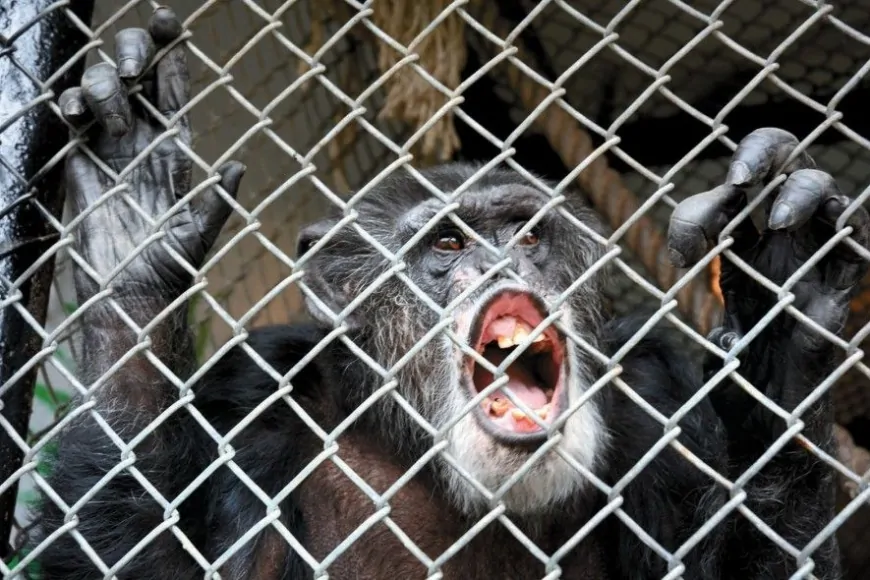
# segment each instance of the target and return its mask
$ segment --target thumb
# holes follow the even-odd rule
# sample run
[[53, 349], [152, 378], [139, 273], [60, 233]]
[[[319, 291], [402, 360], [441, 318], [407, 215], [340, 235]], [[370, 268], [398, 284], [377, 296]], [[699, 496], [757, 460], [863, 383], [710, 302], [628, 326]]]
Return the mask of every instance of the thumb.
[[240, 182], [247, 168], [243, 163], [236, 161], [228, 161], [217, 169], [218, 174], [222, 177], [220, 185], [235, 199]]
[[[197, 210], [200, 216], [203, 229], [202, 234], [209, 242], [214, 242], [232, 212], [232, 208], [217, 188], [213, 186], [204, 191], [201, 195]], [[218, 168], [217, 172], [221, 177], [220, 186], [234, 199], [236, 198], [240, 182], [247, 168], [244, 164], [237, 161], [228, 161]]]

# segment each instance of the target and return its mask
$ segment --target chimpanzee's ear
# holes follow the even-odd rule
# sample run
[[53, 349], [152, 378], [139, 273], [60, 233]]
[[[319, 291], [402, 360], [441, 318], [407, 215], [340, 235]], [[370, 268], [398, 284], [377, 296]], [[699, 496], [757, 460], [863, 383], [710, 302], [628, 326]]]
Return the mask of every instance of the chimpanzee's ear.
[[[336, 314], [342, 311], [354, 297], [348, 295], [340, 280], [328, 274], [337, 270], [330, 267], [329, 261], [331, 252], [326, 251], [329, 241], [326, 246], [321, 247], [315, 255], [309, 256], [302, 267], [305, 273], [303, 279], [305, 283], [316, 296], [323, 303]], [[297, 238], [296, 249], [297, 260], [309, 252], [313, 246], [317, 245], [338, 223], [338, 219], [329, 218], [314, 223], [302, 229]], [[334, 327], [334, 322], [332, 317], [307, 295], [303, 293], [306, 305], [310, 314], [321, 323], [329, 327]], [[357, 327], [357, 316], [352, 312], [344, 321], [352, 327]]]
[[315, 245], [338, 223], [337, 219], [328, 218], [311, 224], [302, 229], [297, 237], [296, 248], [296, 253], [297, 259], [302, 257], [306, 253]]

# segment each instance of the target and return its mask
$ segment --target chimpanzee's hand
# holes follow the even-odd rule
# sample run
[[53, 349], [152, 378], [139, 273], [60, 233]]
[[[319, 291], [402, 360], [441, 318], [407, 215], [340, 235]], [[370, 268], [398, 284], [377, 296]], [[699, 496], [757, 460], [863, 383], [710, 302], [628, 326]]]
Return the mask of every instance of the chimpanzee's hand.
[[[115, 173], [123, 172], [133, 161], [136, 165], [120, 180], [128, 186], [103, 200], [104, 193], [118, 185], [78, 148], [66, 160], [65, 183], [75, 217], [86, 213], [77, 231], [79, 252], [96, 272], [105, 277], [133, 253], [142, 250], [111, 282], [116, 291], [129, 292], [169, 302], [189, 285], [192, 276], [159, 241], [151, 241], [144, 249], [138, 248], [155, 230], [123, 197], [128, 196], [156, 223], [191, 189], [191, 161], [174, 140], [190, 145], [191, 132], [187, 115], [180, 116], [170, 129], [178, 133], [166, 136], [166, 129], [134, 98], [128, 99], [128, 90], [140, 76], [145, 98], [169, 120], [188, 102], [190, 87], [184, 46], [176, 45], [151, 67], [155, 53], [180, 35], [183, 27], [171, 10], [162, 7], [153, 14], [147, 30], [136, 28], [122, 30], [116, 37], [116, 68], [104, 62], [90, 67], [84, 74], [80, 86], [63, 92], [58, 103], [65, 118], [78, 129], [92, 122], [87, 146]], [[207, 188], [177, 210], [159, 229], [164, 243], [196, 269], [201, 265], [232, 209], [214, 188]], [[238, 162], [229, 162], [218, 169], [223, 188], [234, 197], [245, 168]], [[98, 290], [96, 282], [84, 272], [78, 271], [76, 283], [82, 301]], [[137, 157], [147, 150], [151, 152], [138, 161]]]
[[[848, 212], [844, 226], [853, 228], [850, 237], [866, 248], [870, 237], [870, 220], [864, 207], [851, 208], [852, 200], [840, 192], [833, 177], [815, 168], [815, 162], [804, 152], [784, 166], [799, 142], [793, 135], [778, 129], [766, 128], [753, 131], [740, 144], [732, 160], [725, 185], [688, 198], [678, 205], [671, 218], [668, 243], [672, 261], [680, 268], [695, 264], [718, 240], [723, 229], [746, 205], [750, 187], [758, 191], [783, 173], [788, 178], [762, 201], [765, 228], [760, 233], [747, 216], [732, 233], [734, 240], [731, 250], [762, 276], [780, 286], [835, 235], [837, 218]], [[783, 311], [752, 342], [741, 356], [741, 374], [788, 410], [799, 404], [832, 369], [834, 350], [827, 338]], [[790, 289], [795, 297], [792, 305], [831, 333], [840, 333], [847, 315], [849, 299], [869, 264], [844, 242], [839, 242]], [[720, 285], [725, 299], [724, 328], [714, 330], [710, 337], [727, 351], [734, 341], [750, 331], [774, 306], [778, 298], [725, 256], [722, 257]], [[751, 409], [752, 402], [744, 397], [741, 404], [726, 410], [732, 416]]]

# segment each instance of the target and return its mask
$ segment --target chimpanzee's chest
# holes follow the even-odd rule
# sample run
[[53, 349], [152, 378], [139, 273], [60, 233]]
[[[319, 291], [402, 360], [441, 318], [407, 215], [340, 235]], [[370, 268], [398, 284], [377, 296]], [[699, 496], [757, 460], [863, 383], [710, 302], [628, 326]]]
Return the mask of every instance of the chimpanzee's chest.
[[[515, 538], [496, 517], [485, 517], [488, 524], [476, 534], [467, 532], [476, 524], [462, 521], [419, 481], [411, 480], [389, 498], [388, 506], [379, 507], [342, 471], [330, 461], [326, 461], [314, 471], [299, 488], [298, 498], [306, 526], [305, 546], [319, 562], [330, 557], [329, 576], [334, 579], [374, 580], [425, 579], [440, 569], [446, 579], [479, 580], [531, 580], [545, 577], [548, 573], [543, 562], [533, 556], [534, 541]], [[357, 446], [342, 442], [339, 455], [376, 493], [385, 493], [405, 471], [390, 460], [375, 454], [362, 442]], [[559, 562], [564, 580], [608, 580], [596, 538], [586, 538]], [[552, 546], [537, 546], [546, 553], [553, 554], [576, 530], [569, 530]], [[356, 540], [346, 547], [339, 548], [352, 534]], [[431, 570], [421, 561], [421, 557], [433, 563]]]

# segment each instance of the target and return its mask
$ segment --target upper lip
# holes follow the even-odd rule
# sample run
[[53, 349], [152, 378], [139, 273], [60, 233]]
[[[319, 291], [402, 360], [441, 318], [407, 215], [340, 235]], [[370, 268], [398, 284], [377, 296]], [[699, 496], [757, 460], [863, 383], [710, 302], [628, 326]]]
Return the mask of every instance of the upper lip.
[[[485, 300], [474, 313], [468, 336], [468, 344], [481, 354], [481, 343], [486, 315], [495, 302], [509, 293], [528, 299], [543, 320], [551, 315], [544, 301], [535, 293], [524, 289], [514, 288], [505, 288], [496, 292]], [[538, 444], [547, 438], [547, 431], [540, 429], [530, 433], [522, 433], [510, 432], [494, 424], [486, 415], [480, 404], [474, 404], [472, 412], [479, 425], [492, 437], [504, 443], [515, 445], [523, 445]], [[550, 416], [549, 423], [568, 406], [565, 385], [568, 359], [565, 353], [565, 337], [551, 324], [542, 333], [561, 350], [561, 360], [556, 387], [552, 400], [554, 413]], [[477, 362], [469, 355], [465, 355], [464, 367], [466, 372], [466, 377], [472, 398], [478, 395], [473, 375], [474, 366]], [[539, 325], [526, 321], [533, 328]]]

